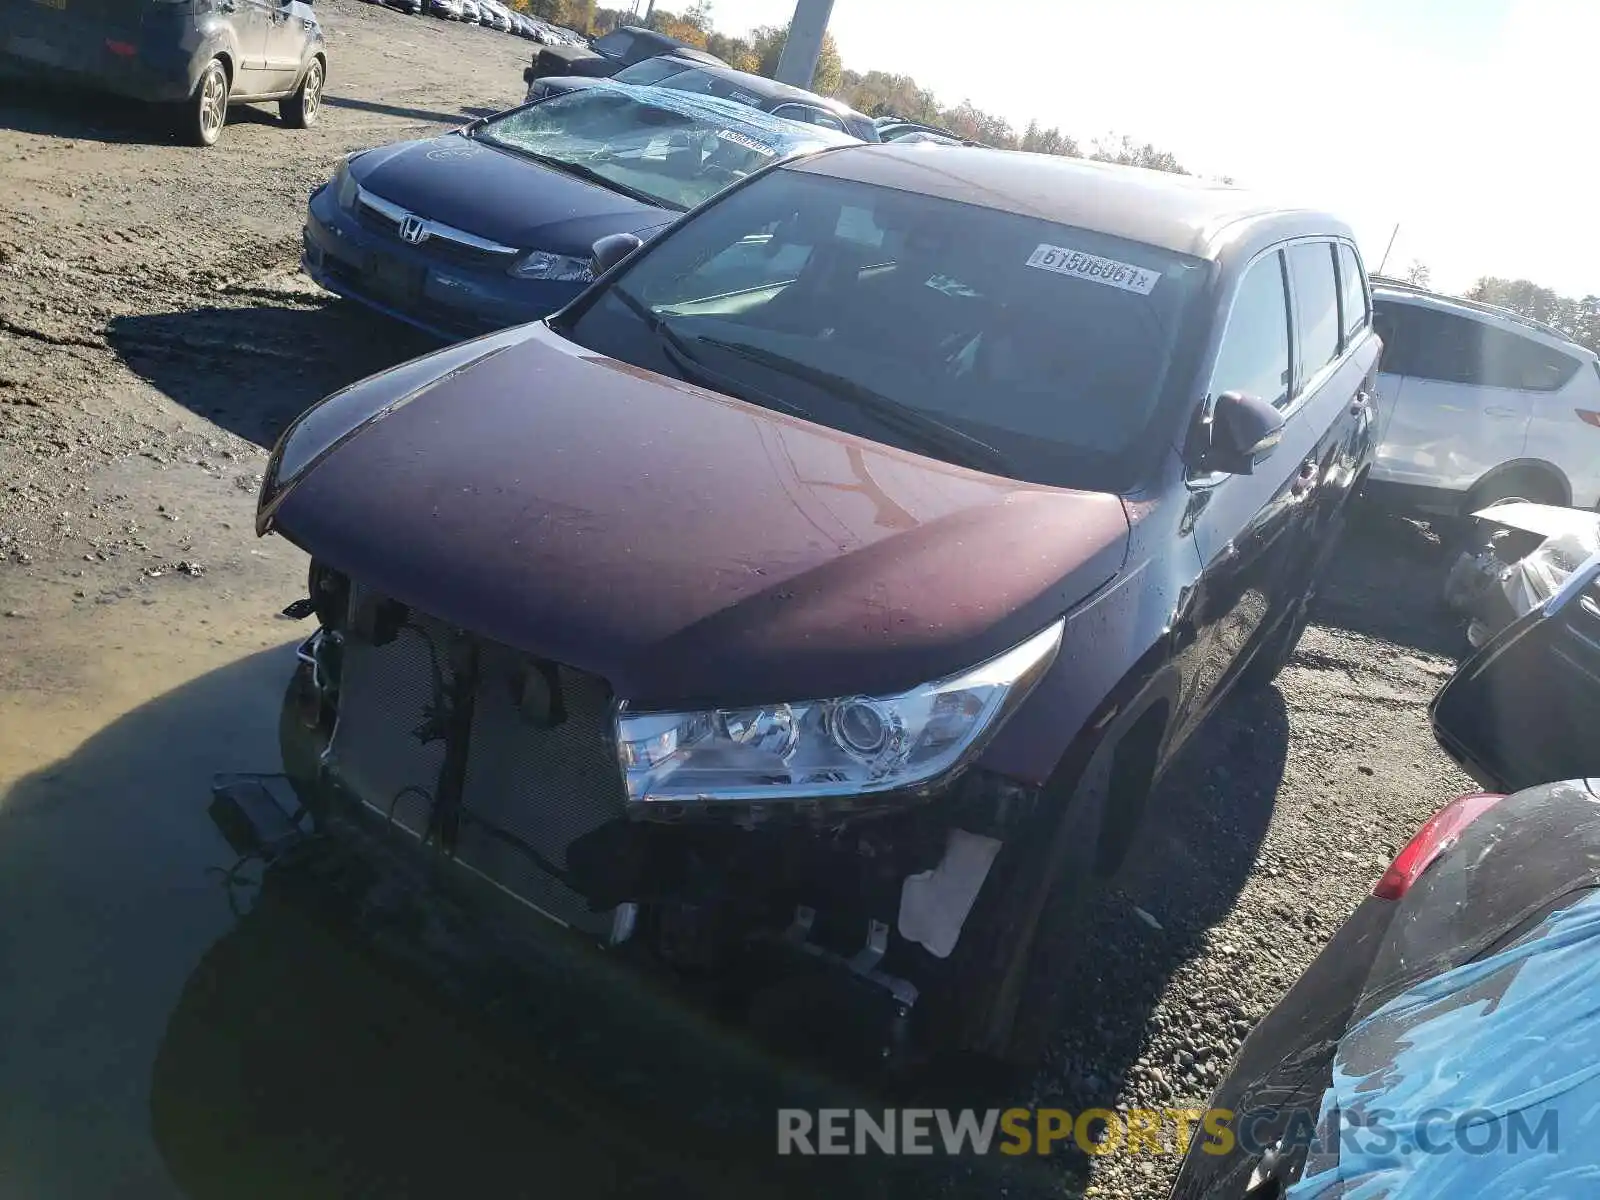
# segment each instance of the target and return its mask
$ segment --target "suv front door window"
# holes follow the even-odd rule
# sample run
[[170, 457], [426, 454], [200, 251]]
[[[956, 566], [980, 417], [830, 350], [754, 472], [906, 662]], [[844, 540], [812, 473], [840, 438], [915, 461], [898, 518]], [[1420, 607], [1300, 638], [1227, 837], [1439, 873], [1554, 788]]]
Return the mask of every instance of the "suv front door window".
[[1277, 407], [1285, 407], [1290, 395], [1290, 326], [1282, 255], [1277, 250], [1257, 260], [1248, 270], [1236, 291], [1208, 393], [1213, 398], [1226, 392], [1237, 392], [1263, 399]]

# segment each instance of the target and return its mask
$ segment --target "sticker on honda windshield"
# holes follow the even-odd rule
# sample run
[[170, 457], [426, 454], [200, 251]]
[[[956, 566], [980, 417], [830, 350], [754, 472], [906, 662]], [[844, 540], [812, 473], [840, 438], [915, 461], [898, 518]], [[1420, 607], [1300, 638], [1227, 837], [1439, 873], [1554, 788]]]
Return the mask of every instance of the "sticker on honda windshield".
[[727, 129], [717, 130], [717, 137], [742, 147], [765, 157], [773, 157], [778, 152], [773, 148], [746, 134]]
[[1027, 266], [1113, 287], [1143, 295], [1150, 295], [1161, 277], [1161, 273], [1129, 264], [1058, 246], [1040, 244], [1026, 262]]

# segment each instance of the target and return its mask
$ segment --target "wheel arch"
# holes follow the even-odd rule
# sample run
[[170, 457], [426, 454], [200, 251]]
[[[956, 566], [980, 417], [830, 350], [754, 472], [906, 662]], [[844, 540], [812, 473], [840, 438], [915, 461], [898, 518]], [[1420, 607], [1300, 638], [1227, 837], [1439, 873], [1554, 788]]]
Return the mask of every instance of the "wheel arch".
[[[1169, 645], [1164, 641], [1150, 647], [1121, 679], [1070, 744], [1047, 785], [1046, 794], [1056, 797], [1051, 820], [1069, 822], [1091, 820], [1097, 833], [1097, 862], [1106, 853], [1116, 858], [1125, 853], [1147, 813], [1149, 792], [1170, 758], [1182, 690], [1180, 673]], [[1080, 794], [1098, 755], [1109, 755], [1112, 774], [1108, 792], [1102, 798]], [[1087, 814], [1082, 805], [1100, 803], [1100, 812]]]
[[1485, 502], [1478, 498], [1509, 477], [1522, 475], [1540, 477], [1554, 484], [1558, 491], [1560, 505], [1570, 505], [1573, 493], [1569, 478], [1561, 468], [1547, 460], [1534, 458], [1518, 458], [1504, 462], [1486, 472], [1468, 490], [1462, 501], [1462, 516], [1468, 516]]

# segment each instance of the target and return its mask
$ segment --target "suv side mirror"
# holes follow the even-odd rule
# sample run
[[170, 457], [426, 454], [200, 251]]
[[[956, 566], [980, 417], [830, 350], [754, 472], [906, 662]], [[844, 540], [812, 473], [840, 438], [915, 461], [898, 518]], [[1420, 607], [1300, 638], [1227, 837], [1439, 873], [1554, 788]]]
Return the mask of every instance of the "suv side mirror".
[[1258, 397], [1227, 391], [1216, 398], [1208, 429], [1201, 429], [1202, 440], [1209, 433], [1209, 441], [1200, 447], [1193, 466], [1203, 471], [1242, 475], [1252, 474], [1255, 466], [1271, 455], [1278, 447], [1284, 425], [1283, 417], [1274, 406]]
[[642, 239], [631, 233], [617, 233], [598, 239], [593, 245], [591, 251], [592, 257], [591, 262], [593, 274], [597, 277], [619, 263], [642, 245]]

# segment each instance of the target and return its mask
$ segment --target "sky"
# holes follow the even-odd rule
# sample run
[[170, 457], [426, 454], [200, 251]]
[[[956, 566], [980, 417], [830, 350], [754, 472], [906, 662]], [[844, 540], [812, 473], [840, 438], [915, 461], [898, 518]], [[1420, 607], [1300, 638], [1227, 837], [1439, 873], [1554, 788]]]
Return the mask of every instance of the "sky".
[[[1481, 275], [1524, 277], [1569, 295], [1600, 293], [1600, 226], [1593, 197], [1600, 188], [1600, 156], [1591, 144], [1600, 43], [1600, 0], [1031, 0], [835, 0], [831, 27], [847, 67], [911, 74], [949, 106], [966, 99], [1023, 127], [1031, 117], [1089, 143], [1097, 136], [1124, 133], [1173, 152], [1188, 168], [1339, 214], [1353, 226], [1370, 269], [1375, 271], [1398, 224], [1387, 270], [1401, 274], [1414, 259], [1429, 265], [1435, 287], [1459, 292]], [[726, 33], [788, 22], [795, 0], [712, 0], [712, 21]]]

